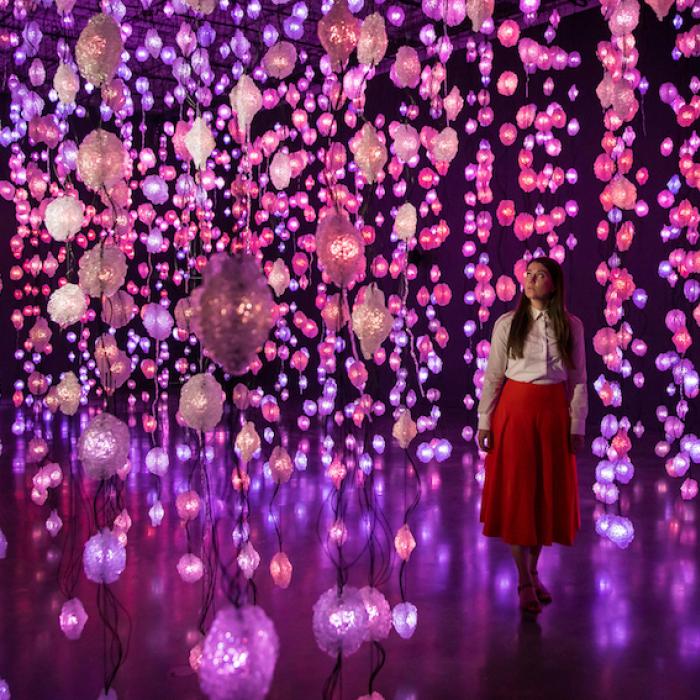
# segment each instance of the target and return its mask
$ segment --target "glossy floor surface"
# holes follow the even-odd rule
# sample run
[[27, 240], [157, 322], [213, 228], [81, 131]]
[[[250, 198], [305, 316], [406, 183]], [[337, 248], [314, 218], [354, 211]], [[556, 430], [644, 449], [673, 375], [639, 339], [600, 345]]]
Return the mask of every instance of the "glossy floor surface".
[[[418, 609], [418, 627], [412, 639], [403, 640], [393, 631], [384, 643], [386, 663], [373, 686], [388, 700], [487, 698], [665, 698], [696, 698], [700, 681], [700, 583], [697, 502], [683, 502], [678, 494], [679, 480], [669, 480], [653, 451], [654, 437], [646, 435], [632, 450], [637, 476], [623, 491], [622, 510], [633, 519], [637, 537], [625, 551], [595, 534], [593, 521], [596, 505], [590, 489], [595, 463], [588, 450], [578, 458], [583, 527], [574, 548], [547, 548], [540, 569], [555, 598], [535, 622], [522, 621], [517, 608], [515, 571], [504, 544], [481, 537], [478, 516], [480, 493], [475, 452], [459, 437], [458, 415], [451, 429], [449, 416], [439, 434], [452, 440], [456, 447], [447, 462], [419, 465], [424, 493], [410, 521], [418, 545], [406, 569], [406, 596]], [[39, 507], [30, 500], [31, 479], [37, 467], [25, 464], [28, 439], [39, 430], [51, 443], [50, 459], [80, 475], [74, 444], [87, 416], [36, 421], [5, 406], [1, 414], [0, 525], [8, 539], [7, 557], [0, 562], [0, 677], [7, 680], [14, 700], [96, 700], [102, 683], [104, 634], [95, 606], [97, 587], [80, 572], [75, 593], [83, 600], [90, 619], [79, 641], [68, 641], [59, 629], [57, 617], [65, 598], [65, 557], [79, 552], [92, 529], [93, 486], [83, 483], [85, 503], [70, 501], [70, 478]], [[120, 700], [193, 700], [203, 697], [186, 659], [196, 639], [202, 585], [182, 583], [174, 565], [187, 548], [185, 532], [174, 509], [175, 494], [183, 489], [192, 464], [177, 457], [177, 446], [185, 443], [184, 431], [171, 419], [163, 438], [171, 454], [171, 466], [161, 485], [165, 516], [160, 528], [153, 528], [147, 514], [156, 480], [143, 465], [151, 438], [133, 426], [131, 452], [133, 468], [125, 483], [124, 503], [134, 523], [128, 535], [127, 568], [111, 589], [129, 614], [132, 630], [129, 652], [114, 684]], [[335, 662], [316, 647], [311, 624], [312, 605], [335, 582], [335, 572], [316, 534], [332, 520], [328, 507], [329, 482], [318, 459], [319, 432], [309, 434], [309, 468], [297, 472], [278, 495], [284, 546], [295, 568], [291, 585], [286, 591], [273, 586], [266, 568], [278, 545], [268, 510], [273, 488], [261, 475], [262, 463], [251, 468], [251, 538], [263, 561], [255, 577], [259, 602], [277, 627], [281, 649], [269, 697], [276, 699], [318, 698]], [[377, 500], [395, 533], [415, 492], [415, 481], [405, 479], [406, 456], [388, 439], [385, 454], [375, 457]], [[210, 441], [214, 510], [221, 515], [220, 533], [226, 529], [232, 489], [224, 487], [231, 469], [230, 437], [222, 428]], [[341, 697], [353, 700], [366, 693], [372, 665], [367, 643], [343, 663]], [[349, 569], [350, 585], [367, 585], [368, 561], [364, 555]], [[43, 525], [53, 507], [64, 520], [64, 529], [52, 540]], [[395, 563], [388, 583], [381, 588], [393, 606], [399, 601], [398, 568]], [[294, 431], [284, 436], [293, 455], [301, 436]], [[363, 538], [358, 528], [350, 527], [349, 547]], [[225, 559], [231, 552], [230, 530], [220, 555]], [[347, 521], [358, 517], [350, 504]]]

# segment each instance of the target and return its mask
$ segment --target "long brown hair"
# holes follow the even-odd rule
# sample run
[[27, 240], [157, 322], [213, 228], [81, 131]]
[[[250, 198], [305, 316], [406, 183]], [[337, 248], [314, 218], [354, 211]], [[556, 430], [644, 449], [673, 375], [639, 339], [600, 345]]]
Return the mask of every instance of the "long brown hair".
[[[550, 274], [554, 287], [547, 309], [553, 328], [562, 360], [566, 366], [573, 367], [572, 354], [572, 340], [569, 321], [564, 302], [564, 277], [562, 269], [558, 262], [548, 257], [533, 258], [528, 264], [528, 268], [532, 263], [540, 263]], [[523, 358], [525, 340], [531, 328], [533, 321], [531, 310], [531, 302], [523, 292], [520, 297], [519, 302], [512, 319], [507, 345], [507, 352], [509, 356], [516, 358]]]

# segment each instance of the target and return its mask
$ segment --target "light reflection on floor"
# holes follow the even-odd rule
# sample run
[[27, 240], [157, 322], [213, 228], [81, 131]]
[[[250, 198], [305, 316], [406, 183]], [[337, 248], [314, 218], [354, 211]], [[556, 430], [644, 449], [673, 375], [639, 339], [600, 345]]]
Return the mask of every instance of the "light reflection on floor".
[[[410, 523], [418, 544], [407, 569], [408, 599], [418, 606], [418, 629], [410, 641], [392, 634], [386, 642], [387, 662], [375, 686], [388, 699], [407, 700], [447, 698], [695, 698], [700, 674], [700, 597], [698, 589], [697, 502], [683, 502], [678, 494], [679, 481], [670, 480], [652, 450], [653, 438], [647, 437], [632, 450], [636, 479], [623, 490], [622, 509], [635, 521], [636, 539], [625, 552], [594, 534], [593, 513], [598, 509], [590, 490], [595, 461], [586, 454], [579, 459], [583, 528], [575, 547], [546, 549], [540, 572], [556, 599], [535, 624], [521, 622], [516, 605], [516, 577], [506, 546], [481, 536], [478, 522], [480, 486], [476, 478], [477, 458], [459, 437], [461, 425], [442, 428], [456, 445], [450, 461], [421, 466], [422, 500]], [[8, 558], [0, 562], [0, 676], [8, 680], [14, 700], [93, 700], [98, 695], [102, 672], [102, 635], [95, 609], [95, 586], [82, 577], [77, 590], [91, 618], [80, 641], [68, 642], [58, 628], [57, 617], [64, 600], [56, 583], [69, 517], [66, 485], [41, 508], [30, 501], [31, 478], [36, 468], [24, 462], [34, 414], [0, 410], [2, 449], [0, 480], [0, 524], [8, 539]], [[188, 650], [196, 641], [200, 590], [178, 578], [174, 564], [187, 549], [186, 536], [174, 510], [175, 495], [188, 487], [189, 468], [183, 432], [171, 415], [166, 434], [171, 463], [160, 494], [167, 513], [160, 528], [151, 527], [147, 512], [154, 499], [154, 477], [145, 471], [144, 457], [152, 442], [132, 415], [132, 473], [127, 477], [126, 506], [134, 522], [129, 536], [127, 569], [113, 589], [130, 614], [133, 625], [132, 647], [115, 685], [121, 700], [146, 700], [161, 695], [186, 700], [202, 697], [187, 663]], [[319, 431], [308, 433], [308, 468], [298, 472], [278, 496], [285, 546], [295, 570], [289, 590], [273, 588], [266, 567], [276, 548], [274, 524], [268, 510], [272, 490], [258, 463], [251, 487], [253, 510], [251, 537], [263, 560], [256, 577], [260, 602], [277, 627], [282, 647], [270, 698], [317, 698], [334, 661], [316, 648], [311, 628], [311, 607], [320, 594], [334, 583], [334, 570], [317, 537], [317, 518], [331, 487], [319, 462]], [[405, 457], [388, 439], [385, 454], [373, 454], [377, 497], [395, 533], [414, 492], [404, 486]], [[232, 462], [227, 428], [219, 428], [207, 442], [212, 480], [217, 484], [214, 505], [231, 549], [232, 512], [229, 476]], [[50, 459], [69, 469], [73, 443], [89, 417], [86, 412], [76, 419], [40, 417], [42, 433], [54, 432]], [[353, 700], [367, 691], [369, 653], [366, 646], [345, 662], [342, 696]], [[350, 505], [348, 550], [361, 550], [367, 528], [356, 504]], [[57, 507], [66, 525], [54, 541], [43, 526], [52, 507]], [[350, 583], [365, 585], [368, 565], [364, 557], [351, 570]], [[398, 603], [397, 567], [384, 591], [392, 604]], [[303, 437], [295, 431], [282, 435], [292, 456]], [[87, 523], [81, 512], [79, 545], [88, 537]], [[333, 521], [327, 507], [319, 520], [323, 529]]]

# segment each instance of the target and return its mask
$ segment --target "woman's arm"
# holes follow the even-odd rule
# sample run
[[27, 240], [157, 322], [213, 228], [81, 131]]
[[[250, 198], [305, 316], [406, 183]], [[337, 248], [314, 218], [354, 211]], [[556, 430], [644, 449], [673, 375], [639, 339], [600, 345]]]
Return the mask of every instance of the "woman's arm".
[[572, 359], [575, 366], [569, 369], [567, 383], [569, 387], [570, 404], [569, 409], [571, 420], [571, 435], [585, 435], [586, 418], [588, 413], [587, 382], [584, 329], [582, 323], [577, 317], [570, 317], [572, 340]]
[[497, 402], [505, 377], [507, 362], [508, 325], [502, 315], [494, 325], [487, 365], [485, 372], [481, 397], [478, 407], [478, 429], [489, 431], [490, 427], [491, 416]]

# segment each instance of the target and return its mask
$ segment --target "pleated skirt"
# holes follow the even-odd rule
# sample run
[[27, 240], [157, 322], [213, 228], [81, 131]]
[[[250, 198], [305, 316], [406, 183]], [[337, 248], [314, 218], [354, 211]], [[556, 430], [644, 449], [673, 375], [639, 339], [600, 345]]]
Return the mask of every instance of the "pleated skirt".
[[564, 384], [537, 384], [506, 380], [492, 417], [491, 425], [493, 444], [485, 460], [485, 479], [479, 520], [484, 523], [483, 535], [501, 538], [507, 544], [526, 546], [559, 544], [571, 545], [580, 526], [580, 516], [575, 456], [569, 450], [570, 417]]

